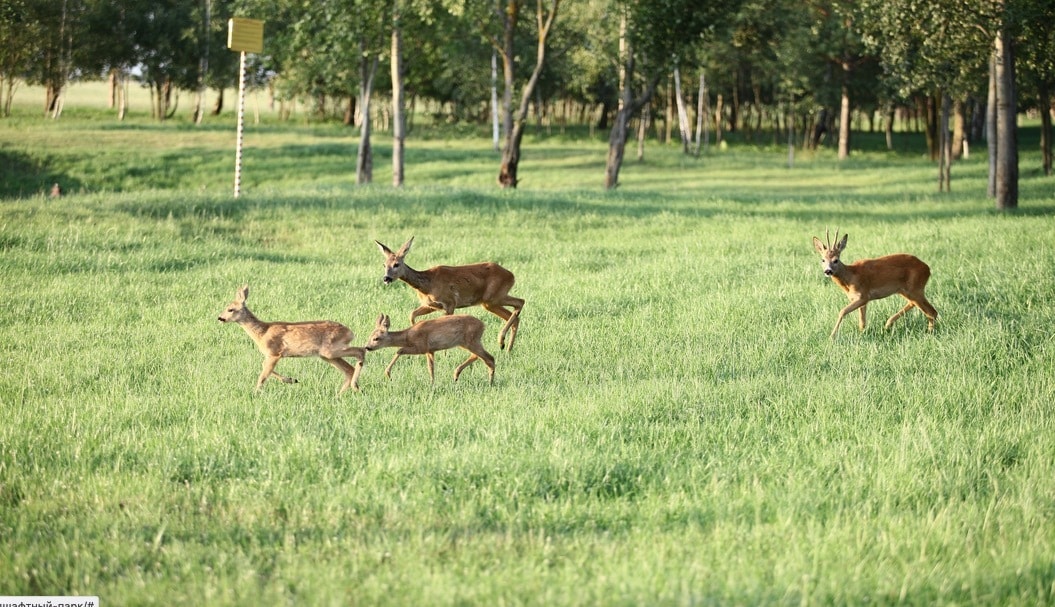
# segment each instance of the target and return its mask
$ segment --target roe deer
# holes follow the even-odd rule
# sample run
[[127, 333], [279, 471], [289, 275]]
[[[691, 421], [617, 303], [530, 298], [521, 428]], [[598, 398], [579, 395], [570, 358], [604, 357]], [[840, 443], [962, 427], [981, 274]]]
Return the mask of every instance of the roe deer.
[[[350, 346], [354, 336], [352, 331], [342, 324], [331, 321], [284, 322], [262, 322], [245, 305], [249, 292], [248, 284], [237, 291], [235, 299], [217, 319], [221, 322], [234, 322], [240, 325], [252, 339], [265, 358], [256, 386], [258, 391], [271, 374], [285, 383], [298, 383], [295, 379], [281, 375], [274, 370], [279, 360], [285, 357], [303, 357], [318, 356], [342, 372], [346, 379], [338, 394], [351, 387], [359, 391], [357, 380], [365, 361], [365, 348]], [[359, 361], [354, 367], [342, 357], [353, 357]]]
[[817, 237], [813, 237], [814, 247], [821, 256], [822, 269], [849, 297], [851, 303], [841, 310], [830, 337], [834, 337], [845, 315], [859, 309], [860, 329], [864, 330], [866, 322], [866, 306], [870, 301], [884, 298], [896, 293], [908, 300], [908, 304], [886, 321], [885, 328], [889, 328], [893, 323], [913, 307], [918, 307], [928, 320], [928, 330], [933, 331], [937, 312], [925, 297], [924, 290], [930, 275], [930, 267], [916, 257], [908, 254], [895, 254], [873, 259], [860, 260], [848, 265], [840, 262], [840, 254], [846, 246], [848, 235], [844, 234], [840, 241], [836, 233], [837, 242], [833, 247], [826, 230], [827, 243], [822, 243]]
[[[413, 242], [412, 237], [396, 253], [378, 241], [374, 240], [386, 258], [383, 282], [390, 283], [398, 279], [402, 280], [413, 288], [422, 305], [411, 312], [410, 321], [414, 325], [418, 316], [441, 310], [447, 315], [451, 315], [458, 308], [480, 305], [488, 311], [502, 318], [505, 322], [499, 334], [499, 348], [505, 350], [505, 335], [509, 331], [509, 352], [513, 347], [519, 325], [519, 315], [526, 301], [508, 294], [515, 282], [514, 274], [496, 263], [488, 262], [458, 266], [436, 266], [424, 271], [414, 270], [403, 261]], [[513, 308], [511, 313], [505, 306]]]
[[453, 381], [457, 381], [462, 370], [480, 358], [488, 368], [489, 381], [492, 385], [495, 368], [495, 361], [492, 355], [483, 348], [481, 340], [485, 326], [480, 319], [465, 315], [450, 315], [424, 321], [411, 325], [407, 330], [389, 332], [390, 318], [383, 314], [377, 319], [375, 329], [366, 344], [365, 349], [369, 351], [387, 347], [398, 347], [396, 354], [385, 370], [385, 376], [391, 379], [390, 370], [401, 355], [425, 355], [430, 378], [430, 382], [434, 382], [434, 352], [455, 347], [460, 347], [470, 352], [470, 357], [455, 369]]

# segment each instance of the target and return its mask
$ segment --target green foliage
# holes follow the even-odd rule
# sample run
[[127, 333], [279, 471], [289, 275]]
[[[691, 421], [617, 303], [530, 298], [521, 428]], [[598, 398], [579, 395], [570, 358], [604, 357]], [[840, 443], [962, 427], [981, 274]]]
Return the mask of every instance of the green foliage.
[[[122, 129], [68, 120], [67, 141], [93, 140], [101, 157], [84, 163], [85, 174], [115, 172], [78, 194], [0, 199], [0, 348], [6, 364], [0, 379], [0, 586], [5, 594], [97, 594], [107, 603], [462, 605], [874, 603], [1034, 605], [1052, 602], [1052, 497], [1055, 493], [1055, 349], [1052, 341], [1055, 247], [1049, 182], [1024, 174], [1021, 212], [996, 215], [984, 198], [985, 162], [977, 157], [956, 165], [962, 187], [938, 197], [928, 163], [914, 154], [884, 152], [880, 141], [840, 163], [827, 151], [801, 155], [788, 171], [782, 150], [738, 146], [689, 160], [675, 146], [650, 149], [647, 163], [627, 163], [618, 191], [601, 191], [605, 142], [540, 136], [516, 192], [495, 192], [487, 137], [420, 143], [404, 189], [354, 186], [338, 169], [348, 158], [336, 130], [261, 128], [262, 146], [245, 166], [258, 182], [235, 201], [220, 177], [229, 137], [176, 124]], [[514, 353], [496, 350], [497, 319], [477, 309], [498, 368], [493, 388], [478, 364], [450, 382], [459, 353], [439, 353], [434, 387], [419, 356], [401, 360], [386, 381], [387, 352], [368, 355], [360, 393], [334, 397], [340, 376], [321, 360], [283, 360], [279, 369], [302, 382], [251, 392], [261, 357], [241, 330], [215, 321], [238, 285], [253, 284], [255, 313], [267, 320], [333, 319], [348, 324], [362, 341], [380, 312], [404, 324], [416, 301], [405, 284], [383, 285], [381, 259], [373, 240], [400, 241], [414, 234], [413, 267], [494, 259], [517, 273], [514, 294], [527, 300]], [[834, 341], [826, 337], [845, 298], [822, 274], [808, 239], [828, 227], [848, 231], [850, 260], [906, 250], [923, 258], [934, 271], [927, 293], [941, 314], [933, 335], [915, 311], [886, 332], [881, 322], [901, 306], [891, 299], [871, 303], [867, 331], [846, 325]], [[53, 151], [56, 171], [74, 172], [47, 125], [20, 129], [17, 136]], [[143, 162], [151, 167], [129, 182], [118, 168]], [[122, 157], [105, 160], [111, 137], [123, 138]], [[180, 156], [155, 157], [174, 140], [188, 145]]]

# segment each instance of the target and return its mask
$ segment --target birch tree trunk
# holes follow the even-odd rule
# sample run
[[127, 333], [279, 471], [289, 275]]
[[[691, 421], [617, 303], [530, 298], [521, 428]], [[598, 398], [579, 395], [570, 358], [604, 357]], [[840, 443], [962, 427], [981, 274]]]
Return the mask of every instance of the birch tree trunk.
[[697, 109], [695, 135], [694, 156], [699, 156], [701, 148], [701, 137], [704, 123], [705, 109], [706, 107], [704, 99], [706, 92], [705, 74], [702, 70], [700, 74], [697, 102]]
[[675, 65], [674, 72], [675, 96], [678, 116], [679, 130], [683, 149], [683, 153], [688, 154], [690, 142], [690, 130], [688, 120], [687, 112], [681, 86], [680, 69]]
[[1014, 80], [1013, 40], [1005, 25], [995, 40], [995, 72], [997, 105], [996, 109], [997, 151], [995, 184], [996, 206], [999, 210], [1015, 209], [1018, 205], [1018, 174], [1017, 129], [1016, 117], [1017, 103]]
[[996, 109], [997, 105], [996, 64], [996, 55], [995, 51], [990, 55], [989, 68], [989, 76], [986, 111], [986, 120], [985, 129], [988, 153], [988, 168], [987, 197], [996, 198], [996, 171], [998, 151], [997, 144], [997, 120]]
[[393, 22], [391, 38], [391, 52], [392, 108], [393, 142], [392, 156], [393, 174], [392, 182], [394, 187], [401, 187], [404, 182], [404, 155], [405, 133], [403, 66], [403, 58], [400, 4], [398, 0], [393, 5]]
[[947, 92], [941, 92], [941, 107], [939, 125], [939, 192], [944, 191], [951, 191], [951, 162], [952, 158], [950, 132], [949, 125], [951, 109], [951, 98]]
[[499, 125], [499, 115], [500, 113], [497, 90], [497, 52], [492, 50], [491, 65], [491, 98], [492, 120], [492, 132], [493, 150], [496, 152], [500, 151], [500, 137], [501, 133]]
[[361, 54], [360, 108], [361, 116], [360, 142], [358, 147], [356, 167], [356, 182], [360, 185], [372, 183], [371, 108], [371, 101], [373, 82], [379, 61], [376, 55], [372, 58], [365, 56], [365, 42], [360, 43]]
[[844, 160], [849, 157], [850, 145], [851, 118], [849, 89], [845, 81], [841, 90], [840, 113], [840, 119], [838, 141], [838, 160]]

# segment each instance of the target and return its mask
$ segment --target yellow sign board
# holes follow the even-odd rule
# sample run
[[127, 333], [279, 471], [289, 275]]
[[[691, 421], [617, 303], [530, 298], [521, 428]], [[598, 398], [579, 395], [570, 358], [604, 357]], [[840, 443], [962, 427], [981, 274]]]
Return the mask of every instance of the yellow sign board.
[[227, 45], [230, 50], [251, 53], [261, 53], [263, 48], [263, 33], [264, 21], [246, 18], [230, 18], [229, 23], [228, 40]]

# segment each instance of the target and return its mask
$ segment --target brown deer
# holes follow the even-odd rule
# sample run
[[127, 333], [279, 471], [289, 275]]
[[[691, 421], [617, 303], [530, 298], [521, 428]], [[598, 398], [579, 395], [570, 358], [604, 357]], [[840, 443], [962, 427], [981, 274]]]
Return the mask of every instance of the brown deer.
[[[513, 273], [497, 264], [489, 262], [458, 266], [436, 266], [424, 271], [414, 270], [403, 261], [413, 242], [413, 236], [395, 253], [385, 245], [375, 240], [385, 258], [385, 273], [382, 279], [386, 285], [398, 279], [404, 281], [414, 289], [422, 305], [411, 312], [410, 321], [413, 326], [417, 317], [441, 310], [447, 315], [453, 314], [456, 309], [478, 305], [506, 321], [499, 334], [499, 347], [505, 350], [505, 336], [509, 330], [509, 352], [513, 347], [519, 325], [519, 315], [526, 301], [508, 294], [514, 285], [515, 279]], [[512, 312], [505, 307], [513, 308]]]
[[827, 230], [825, 243], [813, 236], [814, 247], [821, 256], [822, 269], [849, 297], [851, 303], [841, 310], [830, 337], [834, 337], [844, 317], [853, 310], [859, 310], [860, 329], [864, 330], [866, 322], [866, 306], [870, 301], [884, 298], [897, 293], [909, 302], [885, 322], [886, 329], [913, 307], [917, 307], [928, 318], [928, 330], [933, 331], [937, 312], [925, 297], [924, 290], [930, 275], [930, 267], [916, 257], [908, 254], [895, 254], [873, 259], [860, 260], [850, 264], [843, 264], [839, 258], [847, 243], [848, 235], [844, 234], [840, 241], [836, 233], [837, 243], [832, 247]]
[[[357, 380], [365, 361], [365, 348], [350, 346], [354, 336], [352, 331], [342, 324], [331, 321], [284, 322], [265, 322], [258, 319], [245, 305], [250, 291], [247, 284], [236, 292], [236, 297], [218, 318], [219, 322], [234, 322], [240, 325], [252, 339], [264, 356], [263, 368], [256, 385], [258, 391], [271, 374], [285, 383], [297, 383], [296, 379], [280, 375], [274, 369], [280, 359], [287, 357], [303, 357], [318, 356], [342, 372], [346, 379], [338, 393], [342, 393], [350, 387], [359, 390]], [[354, 367], [342, 357], [353, 357], [359, 361]]]
[[483, 348], [481, 340], [485, 326], [480, 319], [465, 315], [449, 315], [412, 324], [408, 329], [400, 331], [390, 331], [390, 318], [382, 313], [377, 320], [374, 332], [369, 338], [365, 347], [367, 351], [388, 347], [398, 347], [396, 354], [385, 370], [385, 376], [391, 379], [390, 371], [401, 355], [425, 355], [430, 378], [430, 382], [434, 382], [434, 352], [459, 347], [471, 352], [471, 356], [454, 371], [454, 381], [458, 380], [460, 373], [468, 366], [480, 358], [488, 368], [489, 381], [492, 385], [495, 369], [495, 358]]

